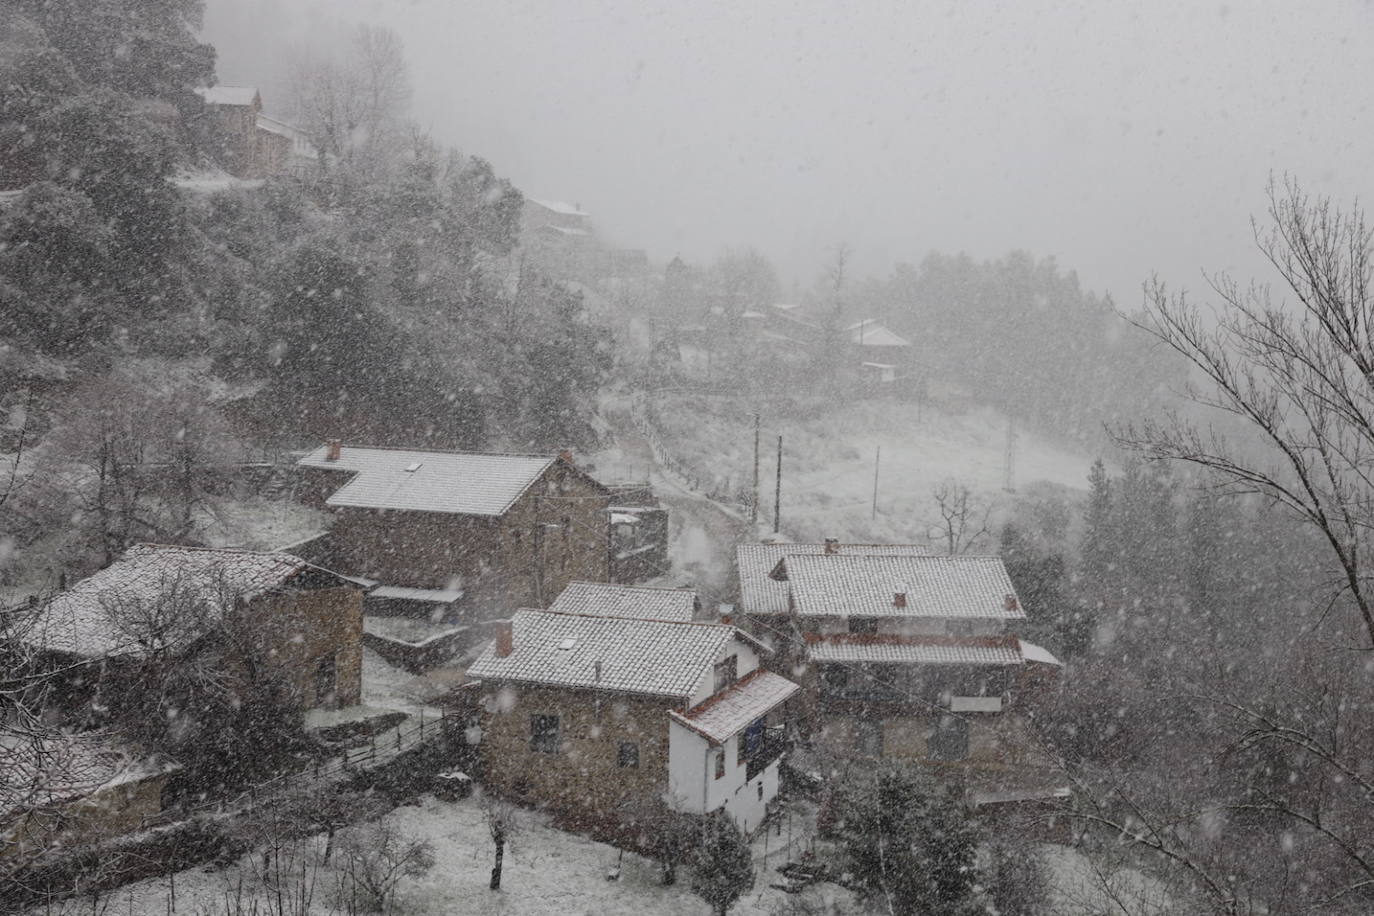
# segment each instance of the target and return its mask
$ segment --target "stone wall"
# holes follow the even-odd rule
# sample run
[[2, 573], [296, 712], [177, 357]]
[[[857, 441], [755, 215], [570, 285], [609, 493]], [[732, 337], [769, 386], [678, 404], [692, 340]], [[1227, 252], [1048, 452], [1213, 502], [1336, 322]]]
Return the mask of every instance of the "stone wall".
[[[246, 621], [265, 654], [298, 690], [306, 708], [323, 705], [349, 706], [359, 704], [361, 697], [362, 628], [362, 591], [356, 587], [342, 586], [292, 592], [260, 598], [250, 603], [246, 611]], [[317, 675], [320, 659], [330, 655], [334, 656], [336, 688], [333, 697], [319, 696], [317, 688]]]
[[[668, 785], [668, 701], [596, 692], [488, 684], [482, 689], [482, 733], [480, 749], [486, 784], [502, 794], [568, 815], [584, 814], [592, 821], [603, 821], [629, 809], [659, 801]], [[555, 754], [536, 750], [531, 747], [531, 716], [559, 716], [559, 745]], [[638, 744], [638, 767], [621, 767], [619, 758], [622, 741]]]

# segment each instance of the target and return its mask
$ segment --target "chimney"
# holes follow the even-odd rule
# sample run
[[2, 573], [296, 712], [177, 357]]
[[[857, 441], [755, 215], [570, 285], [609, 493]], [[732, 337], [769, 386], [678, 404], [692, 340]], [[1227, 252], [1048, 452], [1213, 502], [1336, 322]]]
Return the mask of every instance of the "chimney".
[[1019, 603], [1017, 597], [1013, 594], [1006, 594], [1004, 600], [1004, 609], [1009, 612], [1014, 612], [1020, 609]]
[[558, 459], [563, 462], [571, 466], [575, 464], [573, 449], [561, 449], [558, 454]]
[[501, 621], [497, 627], [495, 653], [497, 657], [509, 657], [513, 651], [513, 630], [511, 621]]
[[892, 606], [895, 608], [907, 608], [907, 595], [905, 591], [894, 592]]
[[824, 555], [835, 555], [839, 553], [839, 540], [835, 538], [826, 538], [824, 542]]
[[340, 460], [341, 450], [341, 440], [335, 439], [329, 439], [326, 444], [326, 449], [325, 460], [333, 462]]

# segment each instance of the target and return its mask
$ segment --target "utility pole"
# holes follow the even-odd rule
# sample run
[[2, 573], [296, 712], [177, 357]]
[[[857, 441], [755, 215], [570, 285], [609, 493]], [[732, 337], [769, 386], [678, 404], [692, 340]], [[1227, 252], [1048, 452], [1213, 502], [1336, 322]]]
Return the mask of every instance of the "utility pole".
[[753, 481], [753, 493], [751, 513], [751, 524], [757, 527], [760, 492], [760, 436], [761, 420], [760, 413], [756, 411], [755, 418]]
[[1013, 417], [1009, 414], [1007, 423], [1004, 480], [1004, 490], [1008, 493], [1015, 493], [1015, 447], [1017, 435]]
[[875, 460], [874, 483], [872, 509], [872, 519], [876, 521], [876, 515], [879, 487], [879, 471], [881, 451], [881, 445], [879, 444], [876, 449]]
[[780, 524], [782, 464], [782, 456], [783, 438], [780, 434], [778, 438], [777, 455], [776, 488], [775, 493], [775, 513], [773, 530], [775, 534], [780, 532]]

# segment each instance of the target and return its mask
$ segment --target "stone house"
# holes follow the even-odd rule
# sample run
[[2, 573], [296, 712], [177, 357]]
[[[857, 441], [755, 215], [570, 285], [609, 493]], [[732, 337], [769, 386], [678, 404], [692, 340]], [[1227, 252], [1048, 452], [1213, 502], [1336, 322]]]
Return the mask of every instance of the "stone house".
[[297, 462], [303, 479], [300, 493], [306, 502], [327, 508], [335, 516], [321, 563], [376, 584], [369, 593], [369, 605], [388, 602], [379, 612], [406, 613], [466, 621], [502, 618], [519, 607], [544, 606], [573, 580], [608, 581], [608, 489], [575, 466], [568, 452], [555, 456], [528, 456], [355, 447], [331, 442]]
[[1051, 764], [1034, 739], [1023, 704], [1054, 681], [1060, 663], [1048, 652], [1018, 638], [1013, 629], [1027, 617], [1000, 557], [932, 556], [914, 545], [844, 545], [831, 541], [817, 545], [742, 545], [738, 550], [741, 613], [753, 631], [777, 645], [786, 664], [805, 663], [804, 698], [808, 728], [816, 746], [850, 756], [902, 759], [935, 768], [955, 767], [987, 791], [1047, 783]]
[[[608, 827], [654, 807], [698, 815], [723, 809], [748, 833], [760, 827], [778, 790], [785, 702], [798, 690], [797, 684], [759, 666], [767, 651], [759, 642], [731, 625], [636, 617], [630, 604], [621, 603], [615, 616], [520, 610], [467, 673], [480, 681], [481, 734], [480, 751], [486, 784], [502, 794], [545, 807], [586, 826]], [[646, 610], [657, 601], [663, 596], [645, 596]]]
[[167, 781], [180, 768], [169, 760], [138, 758], [104, 736], [91, 734], [54, 734], [15, 745], [0, 769], [0, 862], [21, 862], [57, 847], [96, 843], [143, 829], [163, 811], [163, 794]]
[[[362, 588], [355, 582], [309, 564], [293, 555], [145, 544], [132, 547], [114, 563], [38, 607], [21, 638], [34, 649], [58, 663], [99, 659], [99, 676], [68, 692], [81, 703], [98, 703], [99, 692], [117, 686], [122, 675], [154, 652], [177, 659], [216, 657], [231, 670], [244, 653], [279, 672], [306, 708], [357, 705], [361, 692]], [[220, 642], [226, 632], [246, 640], [241, 652], [226, 652]]]
[[611, 484], [610, 488], [612, 501], [609, 511], [610, 533], [610, 581], [629, 585], [662, 576], [668, 569], [669, 511], [662, 507], [649, 484]]

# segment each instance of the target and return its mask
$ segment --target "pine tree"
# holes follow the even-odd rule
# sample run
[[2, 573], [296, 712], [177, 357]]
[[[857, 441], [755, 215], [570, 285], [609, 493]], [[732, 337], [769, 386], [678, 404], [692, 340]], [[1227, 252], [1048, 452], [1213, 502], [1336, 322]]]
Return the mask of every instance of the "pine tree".
[[976, 856], [981, 834], [963, 804], [959, 787], [951, 785], [939, 790], [911, 774], [890, 769], [841, 788], [839, 809], [845, 813], [836, 829], [854, 883], [861, 895], [897, 916], [935, 915], [950, 916], [978, 911]]
[[694, 858], [691, 885], [692, 890], [710, 905], [717, 916], [724, 916], [741, 896], [754, 887], [755, 875], [751, 852], [745, 839], [733, 821], [723, 811], [716, 811], [705, 819], [702, 828], [702, 842]]

